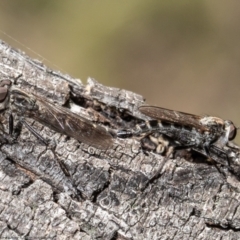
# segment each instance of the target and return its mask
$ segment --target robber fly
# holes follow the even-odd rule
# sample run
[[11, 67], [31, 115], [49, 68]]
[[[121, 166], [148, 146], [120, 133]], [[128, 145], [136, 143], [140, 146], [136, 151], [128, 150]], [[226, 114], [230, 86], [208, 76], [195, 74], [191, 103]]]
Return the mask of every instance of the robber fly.
[[209, 148], [213, 142], [217, 148], [222, 149], [227, 143], [229, 141], [234, 139], [236, 135], [237, 129], [231, 121], [227, 120], [223, 120], [217, 117], [205, 116], [203, 117], [191, 114], [180, 112], [159, 107], [150, 106], [146, 106], [148, 105], [139, 107], [139, 111], [144, 114], [154, 119], [141, 124], [138, 124], [135, 129], [129, 130], [122, 130], [117, 133], [118, 137], [127, 137], [145, 135], [153, 133], [159, 133], [164, 135], [173, 140], [176, 146], [184, 147], [188, 148], [189, 147], [198, 149], [203, 150], [203, 153], [207, 156], [209, 156]]
[[[95, 147], [101, 149], [105, 150], [109, 148], [113, 143], [113, 139], [111, 134], [104, 128], [100, 126], [96, 125], [92, 123], [88, 120], [75, 114], [66, 108], [59, 106], [55, 105], [43, 98], [27, 93], [20, 89], [11, 85], [11, 81], [5, 80], [0, 83], [0, 109], [4, 109], [9, 108], [11, 112], [16, 113], [21, 119], [20, 121], [37, 137], [44, 142], [44, 139], [31, 128], [24, 120], [25, 116], [26, 117], [32, 118], [38, 122], [60, 133], [65, 134], [87, 144]], [[10, 116], [9, 125], [9, 131], [11, 135], [13, 128], [13, 121]]]

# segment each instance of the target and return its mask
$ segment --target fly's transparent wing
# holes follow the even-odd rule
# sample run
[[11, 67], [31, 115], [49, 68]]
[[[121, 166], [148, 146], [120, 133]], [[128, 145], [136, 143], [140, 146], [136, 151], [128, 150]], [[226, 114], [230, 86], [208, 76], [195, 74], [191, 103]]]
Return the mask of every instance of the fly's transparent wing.
[[209, 129], [205, 126], [200, 123], [200, 120], [202, 117], [195, 115], [182, 112], [180, 112], [159, 107], [151, 106], [146, 106], [140, 106], [139, 109], [140, 112], [154, 119], [160, 120], [185, 126], [189, 126], [193, 127], [202, 131], [209, 131]]
[[102, 149], [107, 149], [111, 147], [113, 143], [113, 138], [111, 134], [104, 128], [98, 125], [94, 124], [88, 120], [81, 117], [73, 113], [69, 110], [59, 106], [54, 105], [48, 102], [38, 100], [36, 104], [39, 104], [39, 115], [35, 110], [34, 118], [38, 121], [47, 126], [61, 133], [65, 134], [89, 145]]
[[52, 104], [45, 99], [41, 98], [38, 96], [33, 96], [17, 88], [13, 88], [11, 92], [12, 102], [12, 108], [20, 114], [34, 119], [44, 125], [60, 133], [65, 134], [87, 144], [95, 147], [101, 149], [107, 149], [111, 147], [113, 143], [113, 138], [111, 134], [104, 128], [100, 126], [94, 124], [90, 121], [75, 114], [66, 108]]

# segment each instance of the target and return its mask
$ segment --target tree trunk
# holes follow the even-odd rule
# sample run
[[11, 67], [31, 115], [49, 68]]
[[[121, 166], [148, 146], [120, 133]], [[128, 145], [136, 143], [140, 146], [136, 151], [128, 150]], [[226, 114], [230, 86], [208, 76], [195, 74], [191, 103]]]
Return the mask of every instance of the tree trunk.
[[[108, 148], [102, 149], [101, 145], [105, 138], [93, 139], [93, 145], [89, 145], [84, 140], [83, 126], [101, 127], [101, 131], [109, 135], [107, 131], [113, 134], [115, 130], [133, 128], [138, 121], [149, 119], [138, 111], [138, 107], [144, 103], [143, 96], [124, 90], [104, 86], [89, 78], [86, 86], [79, 80], [49, 69], [40, 62], [32, 59], [1, 41], [0, 46], [1, 55], [0, 80], [7, 79], [12, 81], [11, 88], [16, 87], [26, 93], [39, 98], [60, 109], [71, 109], [83, 122], [75, 136], [60, 133], [54, 124], [43, 124], [37, 120], [40, 116], [31, 117], [23, 112], [23, 115], [17, 114], [8, 106], [1, 108], [2, 137], [0, 151], [0, 172], [1, 176], [0, 191], [1, 210], [0, 215], [0, 238], [19, 239], [150, 239], [240, 239], [239, 181], [237, 177], [240, 164], [236, 158], [231, 171], [225, 166], [210, 162], [199, 155], [184, 150], [182, 156], [166, 157], [144, 148], [139, 138], [120, 139], [113, 136]], [[17, 140], [12, 142], [5, 139], [9, 130], [8, 121], [11, 112], [14, 118], [14, 126], [23, 119], [38, 133], [38, 137], [24, 125]], [[41, 138], [46, 140], [50, 143], [45, 145]], [[64, 114], [65, 120], [72, 115]], [[78, 141], [78, 134], [82, 142]]]

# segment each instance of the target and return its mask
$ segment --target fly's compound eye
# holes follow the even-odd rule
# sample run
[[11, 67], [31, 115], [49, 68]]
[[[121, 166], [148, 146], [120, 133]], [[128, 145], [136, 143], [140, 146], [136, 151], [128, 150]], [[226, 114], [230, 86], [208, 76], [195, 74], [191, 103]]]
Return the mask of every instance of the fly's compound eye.
[[11, 84], [11, 81], [9, 80], [2, 80], [0, 83], [0, 103], [4, 101], [6, 98], [8, 93], [8, 89]]
[[0, 87], [0, 103], [4, 101], [5, 100], [8, 93], [8, 89], [5, 87]]
[[234, 124], [230, 121], [228, 120], [229, 121], [225, 121], [225, 126], [226, 130], [228, 128], [229, 133], [228, 137], [228, 141], [229, 139], [230, 141], [234, 139], [235, 138], [237, 133], [237, 129]]
[[237, 132], [237, 129], [233, 124], [230, 130], [229, 139], [229, 140], [233, 140], [236, 136]]

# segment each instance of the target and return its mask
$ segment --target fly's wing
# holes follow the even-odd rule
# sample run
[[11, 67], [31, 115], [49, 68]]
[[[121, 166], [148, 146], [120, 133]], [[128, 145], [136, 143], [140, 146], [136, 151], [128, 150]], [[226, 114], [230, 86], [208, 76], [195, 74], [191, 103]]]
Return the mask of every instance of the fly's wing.
[[180, 112], [159, 107], [151, 106], [146, 106], [148, 105], [144, 106], [140, 106], [139, 109], [140, 112], [154, 119], [160, 120], [185, 126], [191, 126], [202, 131], [209, 131], [209, 128], [208, 128], [200, 123], [200, 120], [202, 117], [195, 115], [182, 112]]
[[89, 145], [97, 148], [106, 150], [112, 146], [113, 142], [113, 138], [111, 134], [107, 132], [107, 130], [101, 126], [95, 125], [88, 120], [81, 117], [73, 113], [69, 110], [59, 106], [54, 105], [46, 101], [42, 101], [38, 99], [36, 103], [38, 106], [38, 111], [32, 112], [32, 116], [38, 121], [44, 125], [61, 133], [65, 134]]

